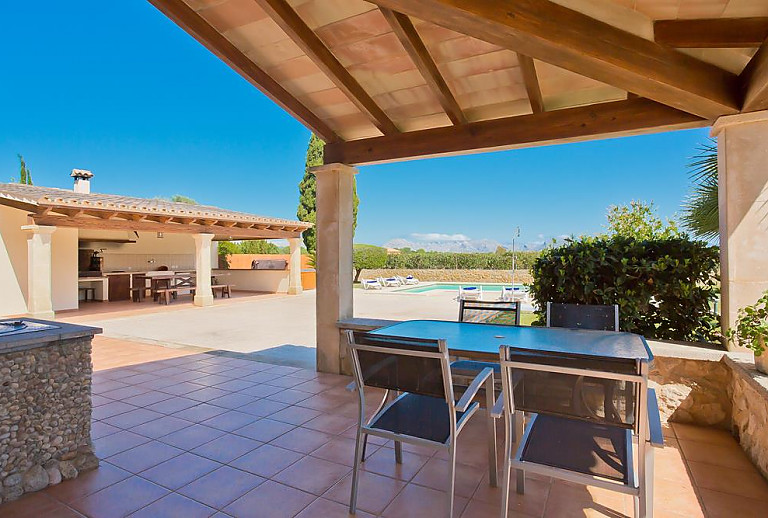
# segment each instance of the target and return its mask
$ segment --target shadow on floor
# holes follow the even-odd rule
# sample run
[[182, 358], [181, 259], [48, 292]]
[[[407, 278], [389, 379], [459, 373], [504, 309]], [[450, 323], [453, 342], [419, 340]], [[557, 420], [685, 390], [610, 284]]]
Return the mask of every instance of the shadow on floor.
[[316, 366], [316, 348], [290, 344], [286, 344], [274, 347], [255, 352], [245, 353], [221, 350], [208, 351], [208, 354], [225, 357], [256, 361], [272, 364], [315, 370]]

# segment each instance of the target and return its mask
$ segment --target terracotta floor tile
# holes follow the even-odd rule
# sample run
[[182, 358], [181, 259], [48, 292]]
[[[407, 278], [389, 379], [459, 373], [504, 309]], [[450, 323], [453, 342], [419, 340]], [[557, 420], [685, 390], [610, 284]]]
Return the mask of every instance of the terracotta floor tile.
[[[344, 437], [336, 437], [312, 452], [311, 455], [315, 457], [352, 467], [354, 463], [355, 445], [357, 441]], [[366, 451], [366, 455], [372, 455], [381, 447], [374, 444], [369, 443]]]
[[215, 386], [228, 381], [232, 378], [217, 374], [212, 374], [210, 375], [204, 376], [195, 380], [195, 384], [211, 387]]
[[669, 480], [656, 480], [654, 486], [654, 510], [682, 514], [690, 518], [704, 518], [702, 507], [692, 482], [686, 478], [676, 482]]
[[214, 417], [206, 420], [201, 423], [206, 426], [229, 432], [237, 430], [260, 419], [260, 418], [242, 412], [234, 411], [225, 411], [225, 412]]
[[198, 424], [194, 424], [191, 426], [180, 430], [160, 438], [161, 441], [181, 449], [190, 450], [202, 445], [224, 435], [224, 431]]
[[229, 381], [217, 385], [217, 387], [222, 389], [227, 390], [234, 392], [243, 390], [252, 387], [257, 384], [241, 379], [234, 378]]
[[102, 420], [136, 409], [138, 407], [121, 401], [115, 401], [110, 403], [94, 408], [92, 414], [93, 419]]
[[[408, 484], [389, 505], [382, 514], [382, 518], [421, 518], [425, 516], [449, 516], [449, 498], [446, 492], [436, 490], [412, 484]], [[463, 510], [469, 500], [455, 495], [453, 503], [455, 516], [461, 516]]]
[[267, 444], [265, 444], [231, 462], [231, 466], [268, 478], [272, 477], [278, 473], [303, 457], [302, 454], [287, 450]]
[[125, 399], [124, 402], [141, 407], [145, 407], [161, 401], [169, 399], [173, 397], [171, 394], [157, 391], [151, 391]]
[[323, 414], [303, 424], [302, 427], [324, 432], [333, 435], [340, 434], [351, 427], [357, 425], [357, 419], [330, 414]]
[[284, 389], [276, 392], [265, 397], [268, 399], [292, 405], [311, 397], [311, 394], [302, 391], [290, 389]]
[[707, 489], [701, 489], [700, 493], [709, 518], [764, 518], [766, 515], [766, 506], [765, 501], [755, 500], [747, 498], [741, 496], [731, 495]]
[[99, 439], [94, 440], [93, 443], [96, 455], [100, 458], [106, 458], [150, 441], [150, 439], [141, 435], [125, 430], [120, 430], [118, 432]]
[[188, 452], [161, 463], [145, 471], [141, 472], [141, 476], [155, 483], [163, 486], [171, 490], [175, 490], [186, 485], [208, 473], [223, 466], [218, 462]]
[[318, 498], [297, 515], [296, 518], [359, 518], [374, 518], [374, 516], [358, 509], [355, 515], [350, 515], [348, 511], [348, 505], [346, 505], [322, 498]]
[[654, 454], [655, 462], [654, 471], [656, 480], [667, 480], [677, 482], [690, 479], [682, 451], [678, 448], [670, 446], [666, 446], [663, 448], [655, 449]]
[[164, 414], [143, 408], [139, 408], [110, 417], [104, 420], [107, 424], [125, 429], [129, 429], [150, 421], [163, 417]]
[[753, 466], [750, 460], [735, 440], [728, 444], [716, 444], [680, 439], [679, 441], [684, 457], [688, 461], [695, 461], [725, 467], [736, 469], [752, 469]]
[[151, 441], [108, 458], [109, 462], [121, 468], [134, 473], [138, 473], [176, 456], [182, 454], [183, 450], [174, 447], [157, 441]]
[[262, 445], [262, 442], [231, 434], [227, 434], [202, 445], [192, 450], [193, 453], [223, 463], [228, 463]]
[[283, 410], [274, 413], [269, 418], [295, 425], [300, 425], [322, 414], [321, 412], [314, 410], [297, 406], [291, 406]]
[[313, 457], [307, 456], [283, 470], [272, 479], [276, 481], [302, 490], [318, 496], [324, 493], [351, 471], [349, 467]]
[[197, 402], [196, 406], [191, 407], [172, 414], [172, 416], [196, 423], [200, 423], [206, 420], [221, 414], [228, 410], [212, 404]]
[[114, 400], [125, 400], [131, 397], [145, 393], [149, 391], [150, 389], [134, 386], [128, 386], [101, 393], [101, 396]]
[[96, 492], [120, 481], [131, 477], [131, 473], [102, 460], [98, 468], [94, 470], [81, 474], [76, 478], [45, 489], [46, 493], [64, 502], [71, 502]]
[[[447, 491], [449, 487], [450, 475], [450, 462], [432, 457], [413, 478], [410, 482], [442, 491]], [[462, 497], [471, 498], [483, 477], [485, 471], [476, 467], [460, 464], [456, 464], [455, 487], [455, 494]]]
[[713, 444], [722, 444], [729, 445], [735, 441], [735, 438], [727, 431], [709, 427], [705, 427], [676, 423], [672, 423], [671, 425], [678, 439], [708, 443]]
[[251, 414], [260, 417], [266, 417], [288, 407], [288, 405], [274, 401], [263, 399], [254, 401], [238, 408], [239, 411]]
[[81, 515], [77, 513], [64, 504], [42, 492], [37, 492], [24, 495], [18, 500], [13, 501], [0, 506], [0, 518], [79, 518]]
[[280, 392], [284, 389], [268, 385], [260, 384], [256, 384], [251, 387], [244, 389], [238, 392], [240, 393], [248, 395], [259, 398], [264, 398]]
[[199, 402], [195, 400], [183, 397], [173, 397], [168, 399], [155, 403], [146, 407], [147, 409], [164, 414], [172, 414], [195, 406], [199, 404]]
[[239, 393], [230, 393], [208, 401], [209, 404], [218, 406], [227, 409], [236, 409], [253, 402], [258, 401], [256, 397], [245, 394]]
[[291, 388], [306, 382], [305, 379], [298, 378], [290, 376], [282, 376], [277, 378], [274, 378], [265, 382], [270, 385], [279, 387], [284, 388]]
[[310, 494], [273, 481], [266, 481], [225, 508], [224, 512], [236, 518], [254, 517], [254, 510], [258, 510], [259, 518], [291, 518], [306, 507], [313, 501], [314, 497]]
[[263, 418], [236, 430], [234, 433], [262, 442], [269, 442], [292, 430], [294, 426], [289, 424], [267, 418]]
[[198, 386], [198, 390], [185, 394], [185, 397], [196, 400], [202, 402], [207, 402], [213, 399], [224, 396], [230, 394], [230, 392], [213, 387], [204, 387]]
[[99, 518], [121, 518], [165, 496], [169, 493], [166, 489], [141, 478], [135, 476], [124, 480], [83, 498], [72, 502], [71, 506], [90, 517]]
[[194, 423], [172, 416], [164, 416], [159, 418], [142, 424], [133, 428], [132, 431], [150, 438], [156, 439], [190, 426]]
[[319, 431], [306, 429], [306, 428], [297, 427], [292, 430], [283, 434], [279, 437], [270, 442], [272, 445], [302, 453], [307, 454], [315, 450], [324, 444], [331, 440], [332, 436]]
[[[516, 492], [514, 471], [513, 473], [508, 497], [510, 514], [513, 512], [541, 516], [550, 494], [551, 480], [544, 478], [533, 478], [530, 473], [526, 475], [526, 481], [525, 494], [521, 495]], [[473, 496], [473, 500], [478, 500], [494, 506], [498, 509], [501, 503], [502, 487], [492, 487], [489, 483], [488, 475], [484, 474]]]
[[256, 475], [228, 466], [224, 466], [201, 477], [189, 484], [179, 489], [178, 492], [214, 508], [221, 509], [263, 483], [265, 479]]
[[[633, 506], [627, 510], [628, 496], [594, 487], [567, 483], [562, 481], [554, 481], [551, 486], [544, 511], [544, 518], [560, 518], [566, 516], [580, 516], [617, 518], [625, 516], [630, 517], [633, 512]], [[521, 512], [531, 512], [526, 508], [517, 507]], [[516, 497], [520, 496], [515, 493], [511, 497], [514, 502]]]
[[[357, 508], [375, 514], [380, 514], [406, 485], [404, 482], [370, 472], [360, 471], [358, 489]], [[351, 473], [325, 493], [322, 497], [344, 504], [348, 505], [350, 498], [352, 474]]]
[[261, 384], [280, 377], [279, 374], [264, 372], [259, 372], [246, 376], [240, 379], [257, 384]]
[[363, 470], [406, 481], [410, 480], [419, 472], [429, 459], [428, 457], [417, 455], [409, 452], [403, 451], [402, 460], [402, 464], [396, 464], [395, 458], [394, 449], [385, 448], [381, 448], [367, 458], [363, 465]]
[[693, 475], [694, 482], [698, 487], [768, 502], [768, 483], [756, 469], [748, 470], [738, 470], [691, 461], [688, 465]]
[[91, 427], [91, 437], [94, 441], [101, 438], [121, 431], [121, 429], [105, 423], [100, 421], [93, 421]]
[[129, 518], [174, 518], [178, 517], [189, 518], [206, 518], [212, 516], [216, 510], [193, 500], [175, 493], [172, 493], [131, 514]]

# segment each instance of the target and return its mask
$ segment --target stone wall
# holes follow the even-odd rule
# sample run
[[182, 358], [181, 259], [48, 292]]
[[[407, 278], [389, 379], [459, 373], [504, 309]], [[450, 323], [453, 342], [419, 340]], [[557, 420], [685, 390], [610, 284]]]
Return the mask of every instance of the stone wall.
[[[512, 272], [508, 270], [481, 270], [459, 269], [381, 269], [377, 270], [363, 270], [359, 279], [372, 279], [380, 277], [403, 276], [412, 275], [424, 282], [443, 282], [512, 283]], [[531, 283], [533, 280], [528, 270], [515, 270], [515, 283]]]
[[728, 392], [733, 404], [732, 420], [733, 430], [742, 447], [764, 476], [768, 479], [768, 376], [758, 373], [751, 362], [736, 360], [728, 356], [722, 361], [734, 372], [728, 387]]
[[90, 431], [92, 405], [91, 400], [91, 337], [54, 342], [30, 349], [0, 354], [0, 502], [14, 500], [27, 492], [36, 491], [77, 476], [78, 472], [90, 470], [98, 466], [98, 460], [93, 452]]

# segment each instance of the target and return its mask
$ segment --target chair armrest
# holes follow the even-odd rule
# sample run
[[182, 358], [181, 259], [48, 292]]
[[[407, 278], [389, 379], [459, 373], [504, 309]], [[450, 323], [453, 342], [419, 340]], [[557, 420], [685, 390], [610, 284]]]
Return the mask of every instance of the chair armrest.
[[461, 412], [465, 411], [469, 406], [484, 382], [490, 377], [492, 380], [493, 374], [493, 369], [490, 367], [486, 367], [474, 378], [461, 398], [455, 405], [456, 410]]
[[664, 439], [661, 426], [659, 409], [655, 389], [647, 389], [647, 404], [649, 431], [649, 441], [652, 446], [657, 447], [664, 447]]
[[496, 418], [501, 418], [504, 414], [504, 396], [502, 392], [493, 407], [491, 413], [491, 417]]

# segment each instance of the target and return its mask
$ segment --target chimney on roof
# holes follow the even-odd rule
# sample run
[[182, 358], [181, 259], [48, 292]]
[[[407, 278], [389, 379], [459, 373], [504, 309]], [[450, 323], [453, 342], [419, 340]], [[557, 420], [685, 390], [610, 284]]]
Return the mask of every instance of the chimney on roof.
[[72, 178], [74, 178], [74, 192], [79, 193], [90, 193], [90, 180], [93, 176], [93, 173], [91, 171], [79, 169], [73, 169], [71, 175]]

